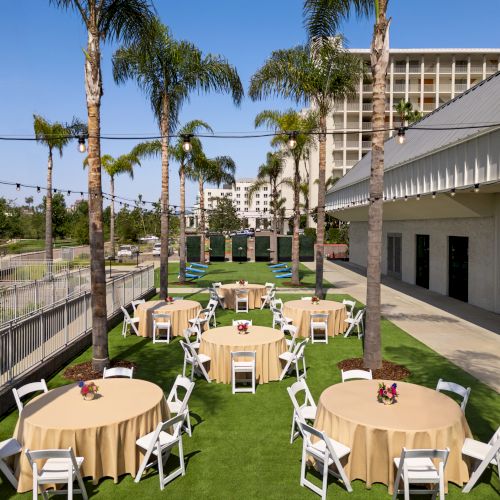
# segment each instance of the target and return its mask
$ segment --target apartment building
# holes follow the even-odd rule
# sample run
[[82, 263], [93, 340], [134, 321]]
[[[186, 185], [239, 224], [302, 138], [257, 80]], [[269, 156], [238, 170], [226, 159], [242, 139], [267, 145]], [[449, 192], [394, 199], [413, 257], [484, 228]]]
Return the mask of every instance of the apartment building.
[[[401, 123], [393, 107], [402, 99], [413, 103], [413, 108], [425, 115], [431, 112], [444, 103], [457, 96], [500, 69], [500, 48], [484, 49], [391, 49], [387, 78], [386, 128], [397, 128]], [[347, 99], [337, 103], [327, 125], [334, 133], [327, 136], [327, 176], [341, 177], [365, 155], [371, 147], [372, 85], [361, 80], [358, 86], [358, 94], [352, 99]], [[312, 153], [308, 162], [307, 172], [305, 166], [302, 172], [304, 179], [308, 179], [310, 188], [310, 207], [317, 206], [317, 186], [314, 182], [318, 176], [318, 152], [316, 148]], [[369, 65], [370, 49], [351, 49], [351, 52], [358, 55]], [[286, 193], [287, 209], [292, 207], [292, 193]], [[293, 164], [288, 161], [286, 176], [292, 176]], [[394, 132], [387, 132], [387, 138], [391, 136]], [[343, 132], [335, 134], [336, 129]]]
[[[210, 187], [205, 187], [204, 194], [204, 205], [207, 211], [216, 207], [219, 199], [225, 197], [231, 199], [238, 212], [239, 217], [246, 220], [246, 226], [255, 228], [266, 228], [270, 220], [270, 185], [265, 185], [255, 192], [251, 200], [249, 198], [249, 189], [256, 179], [252, 178], [241, 178], [236, 181], [235, 185], [223, 185], [222, 188]], [[199, 215], [198, 196], [193, 211]]]

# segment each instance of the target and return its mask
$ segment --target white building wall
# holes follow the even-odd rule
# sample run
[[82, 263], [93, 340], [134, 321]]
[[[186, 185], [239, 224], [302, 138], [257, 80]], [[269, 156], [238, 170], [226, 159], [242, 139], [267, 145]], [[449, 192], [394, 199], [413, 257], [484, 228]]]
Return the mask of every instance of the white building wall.
[[[402, 280], [415, 285], [416, 261], [416, 234], [430, 235], [430, 252], [429, 289], [438, 293], [448, 295], [448, 236], [463, 236], [469, 238], [469, 303], [485, 309], [500, 312], [500, 236], [500, 195], [497, 195], [497, 208], [495, 217], [398, 221], [384, 221], [383, 238], [382, 273], [387, 274], [387, 233], [398, 233], [402, 235]], [[366, 268], [367, 242], [367, 222], [351, 222], [349, 227], [350, 247], [350, 261]]]

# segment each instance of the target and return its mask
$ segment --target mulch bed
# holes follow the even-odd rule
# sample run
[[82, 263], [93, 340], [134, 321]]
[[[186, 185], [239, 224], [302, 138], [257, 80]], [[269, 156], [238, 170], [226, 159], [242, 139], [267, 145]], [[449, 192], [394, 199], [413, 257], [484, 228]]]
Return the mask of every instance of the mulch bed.
[[298, 285], [293, 284], [291, 281], [284, 281], [286, 282], [282, 282], [282, 286], [290, 287], [294, 288], [307, 288], [308, 286], [308, 285], [301, 283]]
[[[79, 381], [83, 380], [85, 381], [102, 378], [102, 373], [92, 369], [92, 362], [90, 361], [74, 365], [69, 367], [64, 371], [63, 376], [67, 379], [74, 381]], [[123, 360], [111, 360], [110, 363], [110, 367], [118, 367], [135, 368], [138, 366], [134, 363], [129, 361]]]
[[[412, 373], [404, 366], [393, 363], [389, 361], [383, 360], [381, 369], [374, 370], [372, 374], [374, 379], [394, 380], [395, 381], [403, 380], [409, 376]], [[343, 370], [366, 369], [363, 365], [363, 358], [351, 358], [343, 360], [337, 364], [338, 368]]]

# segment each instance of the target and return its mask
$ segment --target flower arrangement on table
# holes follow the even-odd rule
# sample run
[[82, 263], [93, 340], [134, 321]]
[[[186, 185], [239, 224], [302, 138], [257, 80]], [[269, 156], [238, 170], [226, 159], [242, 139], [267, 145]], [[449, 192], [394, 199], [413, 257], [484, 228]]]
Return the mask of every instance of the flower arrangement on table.
[[397, 402], [398, 393], [397, 390], [397, 384], [395, 383], [389, 386], [384, 383], [379, 383], [379, 386], [377, 394], [377, 398], [378, 402], [383, 403], [387, 405], [393, 404]]
[[317, 296], [313, 296], [311, 299], [311, 303], [314, 304], [318, 304], [320, 302], [320, 298]]
[[99, 388], [98, 387], [94, 382], [90, 382], [86, 383], [82, 381], [81, 380], [78, 384], [79, 389], [80, 387], [80, 392], [84, 399], [88, 400], [92, 400], [98, 392]]
[[244, 286], [248, 283], [245, 280], [241, 279], [238, 282], [238, 283], [240, 286]]
[[239, 323], [237, 326], [237, 330], [239, 334], [247, 334], [249, 329], [249, 324], [247, 323]]
[[172, 304], [174, 302], [174, 298], [172, 296], [168, 296], [165, 298], [165, 302], [168, 304]]

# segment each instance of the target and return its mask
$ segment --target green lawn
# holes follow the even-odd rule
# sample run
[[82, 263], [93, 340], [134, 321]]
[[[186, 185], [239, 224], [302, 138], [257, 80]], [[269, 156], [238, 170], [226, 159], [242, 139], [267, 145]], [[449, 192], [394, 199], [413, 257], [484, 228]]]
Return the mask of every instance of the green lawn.
[[[0, 251], [9, 254], [18, 254], [22, 253], [40, 251], [44, 250], [45, 246], [45, 241], [42, 239], [29, 239], [23, 240], [14, 243], [5, 244], [0, 246]], [[67, 240], [56, 240], [54, 243], [54, 248], [58, 248], [64, 246], [74, 246], [79, 244], [74, 240], [69, 239]]]
[[[97, 486], [86, 480], [87, 491], [92, 496], [105, 499], [150, 498], [264, 499], [316, 499], [315, 494], [299, 485], [301, 446], [300, 438], [290, 445], [289, 438], [292, 409], [286, 389], [296, 378], [287, 378], [282, 383], [274, 382], [258, 386], [256, 395], [238, 394], [232, 396], [230, 386], [198, 380], [189, 404], [194, 427], [193, 436], [184, 438], [187, 470], [186, 475], [167, 485], [164, 493], [160, 492], [156, 471], [152, 469], [139, 484], [135, 484], [130, 476], [123, 476], [117, 485], [111, 480], [101, 480]], [[382, 324], [384, 358], [407, 366], [412, 373], [408, 381], [434, 388], [438, 379], [442, 377], [473, 388], [466, 413], [472, 432], [481, 440], [488, 440], [497, 427], [500, 410], [499, 395], [386, 320]], [[113, 358], [130, 359], [138, 364], [135, 376], [158, 383], [167, 394], [175, 377], [181, 371], [183, 355], [177, 339], [169, 345], [161, 344], [153, 345], [151, 341], [133, 336], [122, 339], [120, 325], [110, 332], [110, 353]], [[361, 344], [357, 338], [337, 337], [327, 345], [317, 344], [308, 346], [306, 350], [308, 369], [307, 382], [316, 401], [325, 388], [340, 381], [340, 373], [335, 364], [343, 359], [361, 355]], [[354, 494], [349, 495], [342, 486], [332, 480], [328, 490], [328, 498], [375, 499], [388, 499], [387, 487], [377, 484], [367, 491], [362, 481], [353, 481]], [[489, 469], [467, 498], [483, 500], [499, 498], [500, 484], [495, 471], [493, 475]], [[14, 412], [5, 418], [0, 425], [0, 439], [6, 439], [13, 431], [18, 415]], [[249, 312], [248, 318], [261, 325], [270, 325], [271, 317], [269, 310]], [[217, 310], [217, 324], [228, 325], [234, 316], [234, 312]], [[0, 498], [15, 498], [13, 490], [0, 478]], [[448, 499], [464, 499], [459, 487], [450, 484]], [[67, 383], [60, 372], [48, 382], [51, 388]], [[77, 363], [91, 359], [90, 348], [72, 362]], [[208, 298], [207, 293], [188, 296], [205, 304]], [[280, 294], [284, 301], [295, 299], [293, 295]], [[329, 299], [340, 300], [346, 296], [330, 295]], [[24, 498], [32, 497], [29, 492]]]
[[[283, 283], [288, 284], [291, 278], [281, 279], [275, 277], [277, 273], [273, 273], [267, 264], [263, 262], [250, 262], [246, 263], [228, 262], [215, 262], [210, 264], [205, 276], [192, 282], [187, 283], [186, 287], [199, 287], [204, 288], [210, 286], [213, 282], [232, 283], [241, 279], [245, 279], [250, 283], [257, 283], [274, 282], [279, 286]], [[300, 264], [300, 279], [303, 286], [308, 288], [314, 287], [315, 279], [315, 273], [302, 264]], [[179, 262], [173, 262], [169, 264], [169, 284], [178, 286]], [[159, 269], [155, 269], [155, 282], [157, 287], [159, 287]], [[331, 284], [324, 280], [325, 287], [331, 287]]]

